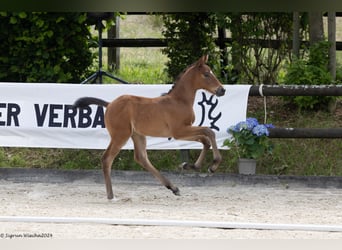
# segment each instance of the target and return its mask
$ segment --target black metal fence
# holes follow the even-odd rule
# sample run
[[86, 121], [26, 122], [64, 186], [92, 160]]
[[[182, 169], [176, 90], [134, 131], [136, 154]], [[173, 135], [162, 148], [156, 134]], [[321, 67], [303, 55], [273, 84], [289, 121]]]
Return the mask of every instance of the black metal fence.
[[[342, 96], [342, 85], [259, 85], [255, 85], [250, 88], [249, 96]], [[272, 138], [328, 138], [333, 139], [342, 138], [342, 128], [275, 128], [269, 129], [270, 133], [269, 137]]]
[[[106, 38], [108, 39], [103, 39], [103, 47], [166, 47], [168, 43], [169, 42], [165, 39], [155, 38]], [[257, 43], [262, 45], [265, 48], [275, 48], [275, 49], [279, 48], [280, 44], [281, 43], [277, 40], [266, 41], [264, 40], [256, 40]], [[225, 47], [233, 42], [231, 38], [224, 38], [219, 37], [217, 38], [216, 38], [215, 42], [217, 46], [223, 46]], [[336, 41], [336, 50], [342, 50], [342, 42], [340, 41]], [[303, 41], [300, 43], [304, 44], [308, 43], [307, 41]], [[292, 43], [288, 45], [292, 47]]]
[[342, 96], [342, 85], [255, 85], [250, 88], [249, 96]]

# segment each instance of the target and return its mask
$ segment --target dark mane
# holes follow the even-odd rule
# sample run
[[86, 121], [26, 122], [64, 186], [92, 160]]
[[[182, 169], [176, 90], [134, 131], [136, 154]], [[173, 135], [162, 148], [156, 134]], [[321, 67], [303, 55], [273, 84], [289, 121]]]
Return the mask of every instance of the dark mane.
[[197, 63], [194, 63], [190, 65], [179, 74], [176, 78], [173, 83], [173, 85], [169, 91], [166, 93], [162, 95], [165, 95], [170, 94], [175, 87], [178, 82], [180, 79], [189, 69], [190, 68], [196, 64]]

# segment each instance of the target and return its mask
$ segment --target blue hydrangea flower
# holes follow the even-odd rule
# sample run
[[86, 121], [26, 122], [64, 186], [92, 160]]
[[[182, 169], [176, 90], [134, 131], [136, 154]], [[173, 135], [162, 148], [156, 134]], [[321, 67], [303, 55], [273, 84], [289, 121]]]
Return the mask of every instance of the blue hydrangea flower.
[[232, 147], [236, 148], [238, 153], [239, 157], [246, 158], [250, 158], [257, 159], [265, 153], [271, 153], [272, 149], [272, 144], [267, 140], [266, 136], [269, 136], [268, 128], [272, 128], [276, 127], [272, 124], [260, 124], [256, 118], [249, 117], [245, 121], [241, 121], [234, 125], [228, 128], [227, 132], [233, 137], [231, 138], [227, 138], [224, 142], [224, 146]]
[[264, 135], [268, 136], [269, 134], [269, 132], [266, 126], [264, 125], [258, 125], [254, 127], [252, 131], [253, 134], [257, 136], [260, 136]]
[[255, 118], [250, 117], [246, 119], [247, 128], [248, 130], [252, 130], [255, 126], [259, 125], [258, 120]]
[[256, 118], [250, 117], [245, 120], [246, 121], [241, 121], [239, 122], [235, 125], [230, 126], [227, 130], [227, 133], [232, 134], [232, 132], [240, 132], [243, 130], [253, 131], [252, 132], [253, 134], [257, 136], [261, 136], [264, 135], [269, 136], [269, 133], [268, 128], [272, 128], [276, 127], [272, 124], [259, 124], [258, 120]]
[[247, 129], [248, 127], [247, 123], [244, 121], [240, 121], [242, 122], [237, 123], [234, 129], [235, 132], [238, 132], [244, 129]]

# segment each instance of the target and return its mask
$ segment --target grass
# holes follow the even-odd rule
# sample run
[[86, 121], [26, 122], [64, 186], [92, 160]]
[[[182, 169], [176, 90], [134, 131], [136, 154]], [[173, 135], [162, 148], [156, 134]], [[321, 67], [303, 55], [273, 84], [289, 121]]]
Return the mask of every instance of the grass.
[[[171, 82], [167, 75], [165, 66], [168, 59], [166, 55], [162, 53], [162, 48], [120, 48], [120, 69], [113, 72], [116, 76], [129, 82], [136, 83], [159, 84]], [[125, 19], [120, 22], [120, 38], [162, 38], [161, 29], [163, 28], [159, 17], [154, 16], [136, 15], [128, 15]], [[103, 62], [107, 63], [107, 49], [104, 49]]]
[[[274, 154], [258, 160], [257, 173], [262, 174], [313, 175], [342, 176], [342, 139], [272, 139], [275, 145]], [[52, 168], [57, 169], [101, 169], [100, 160], [103, 150], [55, 149], [9, 148], [0, 148], [0, 167]], [[121, 66], [119, 71], [114, 72], [116, 76], [131, 82], [156, 83], [164, 83], [169, 81], [164, 70], [164, 66], [168, 59], [158, 48], [121, 48]], [[326, 128], [333, 127], [342, 127], [342, 102], [340, 98], [336, 109], [333, 113], [325, 111], [304, 111], [300, 112], [290, 107], [279, 97], [267, 97], [268, 121], [279, 127], [322, 127]], [[121, 24], [121, 37], [159, 37], [161, 26], [157, 19], [145, 16], [128, 16]], [[178, 171], [178, 166], [181, 162], [179, 151], [174, 150], [166, 151], [150, 151], [149, 156], [152, 163], [160, 170]], [[113, 163], [113, 169], [130, 170], [137, 170], [142, 169], [133, 161], [133, 150], [122, 150]], [[230, 151], [222, 150], [223, 161], [219, 169], [220, 172], [229, 173], [237, 173], [236, 160]], [[263, 99], [259, 97], [250, 97], [248, 107], [248, 115], [263, 120]], [[200, 153], [198, 150], [190, 150], [190, 161], [194, 162]], [[209, 152], [205, 162], [206, 168], [213, 159]], [[342, 63], [342, 51], [337, 58]], [[104, 64], [106, 60], [106, 53], [104, 53]]]
[[121, 50], [121, 65], [120, 70], [115, 74], [120, 78], [133, 83], [161, 84], [172, 81], [166, 75], [164, 66], [167, 60], [165, 56], [161, 53], [160, 49], [154, 48], [137, 48], [133, 49], [123, 48]]

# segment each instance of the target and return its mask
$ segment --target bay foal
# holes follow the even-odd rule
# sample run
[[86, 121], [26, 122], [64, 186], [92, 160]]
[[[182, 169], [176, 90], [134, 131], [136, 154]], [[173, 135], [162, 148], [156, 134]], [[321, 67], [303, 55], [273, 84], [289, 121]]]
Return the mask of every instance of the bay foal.
[[148, 158], [146, 150], [146, 136], [162, 137], [193, 141], [197, 141], [203, 144], [203, 148], [197, 160], [194, 164], [184, 163], [182, 167], [200, 169], [206, 153], [212, 146], [213, 154], [213, 162], [208, 170], [213, 173], [220, 164], [222, 158], [218, 150], [214, 132], [210, 128], [206, 127], [192, 126], [195, 119], [193, 108], [196, 90], [203, 89], [217, 96], [223, 96], [225, 93], [225, 89], [213, 73], [207, 64], [208, 56], [202, 56], [198, 61], [191, 65], [179, 76], [171, 90], [165, 95], [153, 98], [149, 98], [129, 95], [123, 95], [110, 102], [91, 97], [85, 97], [78, 99], [73, 106], [81, 108], [93, 104], [106, 107], [105, 118], [105, 125], [111, 137], [110, 143], [102, 157], [102, 164], [108, 200], [114, 198], [111, 180], [111, 170], [113, 161], [128, 139], [132, 138], [134, 145], [134, 155], [135, 161], [148, 171], [176, 195], [180, 194], [179, 189], [175, 186], [156, 169], [151, 163]]

